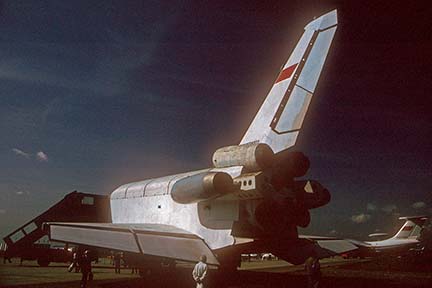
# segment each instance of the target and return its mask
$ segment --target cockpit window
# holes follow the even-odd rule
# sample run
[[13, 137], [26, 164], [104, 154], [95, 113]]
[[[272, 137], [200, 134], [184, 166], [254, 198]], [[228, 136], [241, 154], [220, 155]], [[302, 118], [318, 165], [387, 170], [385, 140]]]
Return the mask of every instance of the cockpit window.
[[37, 225], [33, 222], [31, 222], [31, 223], [24, 227], [23, 230], [24, 230], [26, 234], [30, 234], [32, 232], [37, 229]]
[[81, 204], [86, 205], [94, 205], [94, 197], [86, 196], [81, 200]]
[[10, 240], [14, 243], [18, 241], [24, 237], [26, 235], [20, 230], [18, 231], [11, 236], [10, 235]]

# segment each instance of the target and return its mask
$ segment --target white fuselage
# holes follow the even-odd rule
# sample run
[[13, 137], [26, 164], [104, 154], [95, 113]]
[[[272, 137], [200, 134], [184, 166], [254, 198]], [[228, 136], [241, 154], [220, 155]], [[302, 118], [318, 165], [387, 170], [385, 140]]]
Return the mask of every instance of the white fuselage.
[[370, 245], [371, 245], [371, 247], [379, 249], [389, 249], [399, 247], [406, 245], [410, 246], [419, 243], [419, 240], [415, 239], [406, 239], [391, 238], [379, 241], [375, 241], [365, 242]]
[[[189, 176], [208, 171], [218, 171], [218, 169], [205, 169], [203, 170], [195, 171], [131, 183], [123, 185], [112, 192], [110, 198], [112, 219], [113, 223], [138, 223], [161, 224], [171, 225], [180, 228], [197, 235], [205, 240], [211, 249], [218, 249], [234, 244], [235, 240], [231, 233], [231, 224], [229, 229], [211, 229], [206, 227], [201, 223], [198, 210], [198, 203], [186, 204], [180, 204], [173, 201], [171, 194], [171, 190], [174, 184], [179, 180]], [[240, 174], [241, 167], [236, 167], [223, 170], [234, 178]], [[232, 222], [236, 220], [234, 217]]]

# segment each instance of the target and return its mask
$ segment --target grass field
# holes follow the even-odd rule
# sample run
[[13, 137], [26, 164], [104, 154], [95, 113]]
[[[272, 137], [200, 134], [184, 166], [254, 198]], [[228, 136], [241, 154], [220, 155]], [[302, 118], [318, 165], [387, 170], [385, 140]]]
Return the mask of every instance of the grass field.
[[[339, 258], [322, 260], [322, 279], [320, 287], [347, 287], [351, 288], [362, 287], [378, 287], [382, 288], [393, 287], [403, 288], [422, 287], [432, 287], [432, 265], [427, 261], [417, 263], [389, 260], [346, 260]], [[306, 276], [302, 266], [290, 265], [283, 261], [275, 260], [271, 261], [259, 261], [243, 262], [240, 270], [233, 274], [224, 274], [216, 270], [209, 271], [207, 288], [218, 287], [253, 287], [257, 288], [274, 287], [305, 287], [306, 281]], [[0, 287], [27, 288], [50, 288], [54, 287], [63, 288], [79, 287], [81, 273], [68, 273], [66, 264], [52, 264], [48, 267], [40, 267], [34, 262], [26, 262], [21, 266], [16, 262], [9, 264], [0, 264]], [[93, 265], [94, 280], [87, 286], [93, 288], [98, 287], [109, 288], [156, 287], [195, 287], [191, 276], [192, 264], [179, 264], [175, 273], [168, 273], [146, 281], [136, 275], [132, 275], [130, 269], [122, 269], [122, 274], [115, 274], [112, 266], [107, 261]]]
[[[13, 285], [20, 285], [39, 284], [43, 285], [49, 283], [54, 283], [71, 282], [78, 283], [81, 279], [81, 273], [67, 272], [68, 264], [57, 263], [53, 263], [48, 267], [41, 267], [34, 261], [25, 261], [21, 267], [18, 261], [14, 259], [13, 263], [0, 264], [0, 285], [1, 287]], [[123, 279], [137, 278], [139, 276], [132, 274], [130, 269], [122, 269], [121, 274], [115, 274], [113, 266], [107, 262], [103, 263], [94, 264], [92, 270], [96, 281], [102, 280]], [[80, 287], [75, 285], [71, 287]]]

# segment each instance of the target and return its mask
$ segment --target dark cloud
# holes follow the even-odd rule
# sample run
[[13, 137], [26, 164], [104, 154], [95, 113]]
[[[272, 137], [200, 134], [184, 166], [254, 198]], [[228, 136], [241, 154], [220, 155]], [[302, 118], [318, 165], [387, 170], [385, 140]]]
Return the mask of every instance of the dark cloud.
[[397, 210], [398, 209], [396, 205], [394, 204], [389, 204], [384, 206], [380, 209], [384, 212], [387, 213], [395, 213]]
[[[332, 192], [332, 203], [312, 212], [311, 232], [327, 234], [335, 226], [339, 235], [371, 233], [362, 225], [353, 225], [353, 217], [383, 231], [398, 228], [396, 213], [410, 213], [410, 204], [422, 199], [426, 203], [432, 187], [430, 168], [432, 150], [427, 139], [432, 139], [430, 100], [425, 93], [431, 90], [431, 37], [426, 24], [430, 16], [425, 10], [408, 3], [403, 6], [378, 3], [372, 5], [343, 1], [252, 3], [199, 2], [121, 1], [36, 1], [1, 1], [0, 6], [0, 134], [5, 136], [0, 143], [0, 198], [16, 223], [0, 222], [0, 226], [12, 229], [56, 202], [68, 192], [76, 189], [106, 194], [125, 182], [202, 168], [211, 165], [211, 153], [221, 146], [238, 143], [266, 94], [282, 63], [302, 32], [304, 24], [315, 16], [337, 7], [340, 24], [296, 149], [305, 152], [311, 160], [311, 168], [307, 176], [323, 183]], [[16, 161], [18, 156], [34, 159], [37, 150], [49, 156], [50, 161]], [[18, 199], [14, 191], [31, 191], [26, 199]]]
[[367, 214], [359, 214], [357, 215], [353, 215], [351, 218], [352, 222], [357, 223], [355, 224], [360, 224], [368, 222], [371, 218], [371, 215]]
[[427, 206], [427, 204], [426, 203], [422, 201], [419, 201], [414, 203], [410, 206], [415, 209], [419, 209], [426, 208]]

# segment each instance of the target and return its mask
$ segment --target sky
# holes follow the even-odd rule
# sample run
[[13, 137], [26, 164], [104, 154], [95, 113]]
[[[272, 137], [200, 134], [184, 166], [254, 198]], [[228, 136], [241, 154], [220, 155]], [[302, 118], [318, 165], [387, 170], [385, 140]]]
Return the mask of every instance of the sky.
[[428, 33], [430, 12], [419, 4], [378, 3], [368, 4], [358, 1], [314, 1], [248, 2], [161, 1], [15, 1], [0, 1], [0, 236], [4, 236], [50, 207], [73, 190], [106, 195], [124, 183], [209, 167], [212, 154], [217, 148], [238, 143], [266, 95], [279, 70], [310, 20], [333, 9], [338, 9], [339, 26], [295, 150], [304, 152], [311, 159], [311, 167], [306, 177], [320, 181], [332, 194], [332, 200], [327, 206], [312, 210], [312, 223], [304, 233], [361, 238], [372, 232], [393, 232], [399, 225], [398, 216], [432, 214], [432, 135], [431, 114], [432, 34]]

